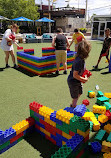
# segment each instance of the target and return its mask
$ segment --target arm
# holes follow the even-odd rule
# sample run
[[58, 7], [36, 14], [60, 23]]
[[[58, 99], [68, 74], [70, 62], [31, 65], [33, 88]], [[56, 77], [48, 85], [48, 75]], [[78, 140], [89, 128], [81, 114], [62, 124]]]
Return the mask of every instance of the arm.
[[66, 38], [67, 47], [69, 48], [69, 44], [70, 46], [68, 39]]
[[71, 44], [70, 42], [68, 49], [69, 47], [70, 49], [70, 47], [74, 41], [72, 38]]
[[55, 39], [57, 38], [53, 38], [52, 45], [52, 47], [56, 48], [55, 47]]
[[73, 77], [81, 82], [85, 83], [86, 81], [87, 83], [88, 79], [87, 77], [85, 78], [79, 75], [78, 72], [79, 71], [74, 71], [73, 73]]

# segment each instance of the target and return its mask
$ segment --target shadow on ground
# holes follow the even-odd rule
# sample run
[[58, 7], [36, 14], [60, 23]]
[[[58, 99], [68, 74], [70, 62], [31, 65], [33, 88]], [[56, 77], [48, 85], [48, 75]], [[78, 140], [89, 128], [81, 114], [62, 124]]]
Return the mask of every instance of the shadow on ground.
[[41, 153], [40, 156], [44, 158], [50, 158], [52, 154], [53, 155], [59, 148], [51, 142], [43, 137], [43, 136], [36, 132], [34, 132], [29, 134], [23, 139], [26, 141], [35, 149]]
[[19, 67], [17, 68], [13, 68], [20, 72], [30, 77], [38, 76], [38, 75], [31, 72], [27, 70], [23, 69]]
[[5, 67], [1, 68], [0, 67], [0, 71], [4, 71]]

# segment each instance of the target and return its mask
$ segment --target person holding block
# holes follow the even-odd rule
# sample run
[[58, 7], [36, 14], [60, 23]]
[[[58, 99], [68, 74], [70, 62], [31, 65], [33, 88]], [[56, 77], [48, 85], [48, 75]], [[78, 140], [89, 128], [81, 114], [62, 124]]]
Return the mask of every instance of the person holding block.
[[83, 41], [82, 41], [78, 44], [78, 48], [77, 52], [76, 57], [73, 63], [72, 68], [69, 75], [67, 80], [70, 92], [70, 93], [72, 100], [72, 104], [69, 106], [74, 107], [76, 107], [77, 103], [78, 100], [80, 96], [83, 92], [83, 88], [82, 86], [83, 84], [81, 83], [86, 83], [88, 80], [88, 76], [81, 76], [83, 75], [85, 70], [86, 70], [85, 65], [85, 60], [89, 55], [90, 49], [91, 51], [91, 47], [90, 43], [89, 43], [85, 40]]
[[18, 28], [17, 24], [12, 24], [10, 29], [7, 29], [4, 34], [1, 42], [1, 47], [5, 53], [5, 58], [6, 68], [7, 68], [11, 67], [8, 65], [9, 55], [11, 55], [14, 66], [14, 68], [17, 68], [17, 65], [16, 65], [14, 52], [13, 43], [16, 44], [17, 48], [18, 47], [20, 46], [15, 42], [15, 33], [17, 32]]

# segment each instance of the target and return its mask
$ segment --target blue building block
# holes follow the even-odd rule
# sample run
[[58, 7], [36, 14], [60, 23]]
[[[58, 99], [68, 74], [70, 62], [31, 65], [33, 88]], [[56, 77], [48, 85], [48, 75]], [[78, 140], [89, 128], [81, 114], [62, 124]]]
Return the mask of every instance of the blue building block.
[[36, 124], [41, 127], [45, 129], [45, 126], [41, 123], [35, 120], [35, 124]]
[[78, 134], [75, 134], [73, 137], [66, 142], [67, 147], [69, 147], [74, 151], [76, 151], [83, 142], [84, 138], [84, 137]]
[[9, 140], [15, 136], [16, 136], [16, 132], [11, 126], [10, 128], [5, 130], [4, 133], [4, 137], [3, 142], [5, 142]]
[[4, 130], [3, 132], [0, 128], [0, 142], [3, 138], [4, 140]]
[[43, 116], [38, 113], [34, 112], [34, 116], [35, 116], [43, 120], [44, 120], [44, 116]]
[[57, 133], [56, 134], [57, 138], [65, 142], [69, 141], [68, 140], [68, 139]]
[[68, 112], [73, 113], [73, 109], [75, 108], [71, 107], [67, 107], [63, 110], [66, 110]]
[[82, 104], [81, 105], [77, 105], [74, 109], [73, 111], [74, 115], [76, 115], [82, 117], [86, 111], [87, 110], [86, 105]]
[[91, 142], [91, 148], [93, 153], [96, 153], [101, 152], [102, 145], [97, 141], [93, 142]]
[[36, 128], [35, 127], [35, 131], [39, 133], [41, 135], [45, 137], [45, 133], [42, 132]]
[[35, 128], [34, 130], [34, 125], [30, 127], [24, 131], [23, 132], [24, 135], [26, 135], [26, 134], [34, 132]]
[[58, 111], [54, 111], [52, 114], [51, 112], [50, 119], [51, 120], [62, 126], [63, 124], [63, 122], [62, 121], [57, 119], [56, 116], [56, 112]]

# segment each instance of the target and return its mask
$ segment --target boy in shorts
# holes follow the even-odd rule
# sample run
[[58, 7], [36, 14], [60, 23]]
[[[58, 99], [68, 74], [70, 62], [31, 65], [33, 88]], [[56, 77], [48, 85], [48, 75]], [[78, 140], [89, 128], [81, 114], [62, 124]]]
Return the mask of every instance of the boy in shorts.
[[109, 57], [108, 59], [109, 53], [109, 51], [111, 44], [110, 29], [108, 27], [105, 31], [105, 39], [104, 40], [102, 49], [97, 63], [95, 66], [92, 66], [96, 69], [97, 69], [102, 57], [105, 56], [108, 61], [109, 64]]
[[80, 96], [83, 92], [82, 82], [83, 83], [84, 83], [88, 81], [88, 79], [89, 78], [85, 77], [86, 78], [82, 77], [82, 75], [85, 70], [85, 60], [89, 55], [90, 49], [91, 51], [91, 47], [90, 43], [89, 43], [85, 40], [83, 41], [82, 41], [78, 44], [78, 48], [77, 52], [76, 57], [73, 63], [72, 68], [69, 75], [67, 80], [70, 92], [70, 93], [72, 100], [72, 104], [69, 106], [74, 107], [76, 107], [77, 103], [78, 100]]

